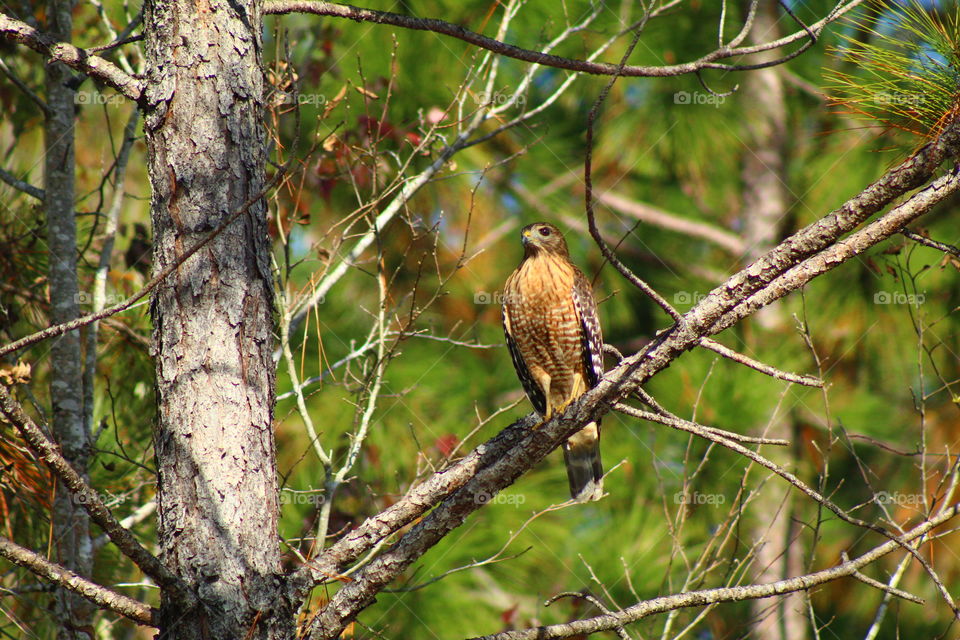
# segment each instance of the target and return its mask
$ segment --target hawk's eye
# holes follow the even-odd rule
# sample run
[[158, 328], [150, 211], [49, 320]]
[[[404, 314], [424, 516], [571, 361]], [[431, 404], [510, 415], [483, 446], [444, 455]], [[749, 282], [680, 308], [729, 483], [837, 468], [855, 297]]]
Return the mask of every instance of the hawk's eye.
[[548, 237], [551, 233], [550, 229], [547, 227], [541, 227], [539, 230], [540, 235], [546, 237]]

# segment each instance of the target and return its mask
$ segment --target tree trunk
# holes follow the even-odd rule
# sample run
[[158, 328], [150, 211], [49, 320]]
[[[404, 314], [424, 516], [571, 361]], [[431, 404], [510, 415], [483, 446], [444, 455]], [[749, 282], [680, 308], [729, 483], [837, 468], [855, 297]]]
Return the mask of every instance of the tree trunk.
[[[292, 638], [295, 609], [281, 597], [277, 486], [272, 419], [274, 388], [272, 293], [265, 201], [261, 199], [157, 288], [152, 304], [159, 416], [154, 435], [159, 483], [158, 492], [159, 544], [164, 562], [194, 590], [202, 604], [194, 611], [180, 611], [169, 597], [163, 597], [159, 622], [161, 638]], [[159, 272], [263, 190], [265, 154], [262, 107], [261, 8], [257, 0], [152, 0], [146, 4], [145, 23], [147, 67], [146, 130], [154, 232], [153, 268]]]
[[[742, 167], [744, 233], [748, 248], [747, 259], [752, 262], [778, 244], [788, 209], [786, 158], [787, 110], [783, 82], [778, 68], [767, 68], [748, 73], [744, 79], [743, 99], [752, 107], [746, 126], [748, 133]], [[779, 482], [769, 482], [759, 495], [754, 512], [768, 516], [753, 525], [753, 540], [762, 541], [757, 553], [755, 582], [771, 582], [803, 573], [802, 547], [795, 539], [798, 533], [792, 522], [792, 488]], [[756, 623], [752, 635], [759, 640], [804, 640], [807, 636], [804, 594], [800, 591], [772, 601], [760, 600], [751, 602]], [[759, 9], [749, 37], [755, 44], [775, 38], [777, 33], [777, 4], [770, 3]], [[775, 332], [787, 331], [788, 321], [779, 302], [758, 310], [755, 318], [760, 328]], [[789, 415], [781, 414], [773, 419], [765, 433], [767, 437], [793, 440], [796, 435]], [[766, 451], [769, 458], [787, 469], [793, 462], [789, 450]], [[779, 53], [775, 51], [766, 55], [774, 59]]]
[[[79, 311], [76, 229], [74, 214], [74, 137], [75, 91], [67, 85], [72, 73], [65, 65], [57, 63], [46, 66], [45, 170], [44, 175], [46, 226], [49, 255], [48, 280], [52, 325], [75, 319]], [[54, 439], [58, 442], [67, 461], [82, 475], [86, 476], [90, 447], [89, 436], [84, 417], [80, 334], [74, 331], [52, 340], [50, 354], [51, 375], [50, 388], [52, 411], [51, 427]], [[53, 543], [59, 563], [84, 577], [92, 574], [93, 552], [87, 513], [59, 483], [54, 494]], [[55, 610], [59, 626], [58, 638], [74, 640], [93, 638], [93, 605], [79, 596], [61, 589], [55, 593]], [[72, 0], [51, 0], [47, 7], [47, 31], [56, 39], [67, 42], [71, 41], [72, 21]]]

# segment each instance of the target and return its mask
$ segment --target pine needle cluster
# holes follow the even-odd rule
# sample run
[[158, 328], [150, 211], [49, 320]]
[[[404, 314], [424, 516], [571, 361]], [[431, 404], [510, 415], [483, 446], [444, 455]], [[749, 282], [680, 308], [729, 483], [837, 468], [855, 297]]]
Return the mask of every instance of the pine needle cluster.
[[889, 129], [899, 129], [926, 139], [933, 138], [956, 112], [960, 93], [960, 6], [954, 2], [927, 2], [925, 7], [919, 0], [907, 0], [902, 3], [891, 0], [875, 0], [874, 10], [868, 17], [851, 18], [852, 31], [841, 36], [846, 44], [832, 51], [836, 56], [856, 67], [850, 73], [836, 69], [828, 74], [827, 92], [834, 105]]

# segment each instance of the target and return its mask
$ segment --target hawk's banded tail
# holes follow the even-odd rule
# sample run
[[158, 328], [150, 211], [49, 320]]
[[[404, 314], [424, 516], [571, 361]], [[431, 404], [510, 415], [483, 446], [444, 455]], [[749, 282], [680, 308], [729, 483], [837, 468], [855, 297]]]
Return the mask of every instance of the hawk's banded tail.
[[573, 499], [579, 502], [583, 502], [600, 499], [603, 494], [602, 480], [603, 474], [600, 451], [599, 434], [599, 425], [593, 421], [576, 433], [564, 443], [563, 448], [571, 495]]

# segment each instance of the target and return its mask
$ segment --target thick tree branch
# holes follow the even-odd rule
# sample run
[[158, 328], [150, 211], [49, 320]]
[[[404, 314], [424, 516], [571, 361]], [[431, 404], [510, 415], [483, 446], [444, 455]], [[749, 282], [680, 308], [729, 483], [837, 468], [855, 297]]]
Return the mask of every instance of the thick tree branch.
[[925, 214], [934, 206], [960, 190], [960, 167], [956, 167], [902, 204], [867, 226], [799, 264], [794, 266], [718, 320], [712, 330], [719, 331], [729, 327], [761, 308], [803, 286], [814, 278], [902, 231], [904, 226]]
[[[270, 0], [264, 4], [264, 14], [306, 13], [344, 18], [357, 21], [396, 26], [414, 30], [429, 31], [453, 37], [504, 56], [541, 65], [597, 75], [617, 75], [635, 77], [666, 77], [684, 75], [706, 69], [733, 71], [749, 70], [778, 65], [797, 56], [812, 45], [824, 27], [860, 4], [862, 0], [841, 1], [829, 15], [805, 29], [780, 39], [752, 46], [738, 46], [739, 37], [694, 61], [676, 65], [656, 66], [619, 66], [615, 64], [566, 58], [511, 45], [441, 20], [416, 17], [315, 0]], [[748, 65], [725, 64], [718, 61], [741, 56], [748, 56], [798, 42], [805, 41], [798, 49], [774, 60]]]
[[38, 576], [79, 595], [89, 600], [100, 608], [112, 611], [143, 625], [153, 626], [153, 609], [138, 601], [94, 583], [57, 564], [50, 562], [35, 552], [20, 546], [0, 535], [0, 555], [11, 562], [32, 572]]
[[44, 114], [48, 114], [50, 110], [46, 102], [22, 80], [19, 77], [7, 64], [4, 60], [0, 59], [0, 69], [14, 85], [21, 90], [21, 92], [37, 105]]
[[60, 62], [88, 76], [101, 81], [135, 102], [140, 102], [144, 86], [144, 82], [131, 76], [109, 61], [65, 42], [60, 42], [26, 23], [17, 20], [0, 12], [0, 36], [10, 41], [22, 44], [54, 61]]
[[828, 247], [895, 199], [927, 182], [946, 158], [957, 150], [960, 143], [960, 127], [956, 120], [945, 127], [942, 135], [828, 215], [794, 234], [713, 290], [685, 316], [686, 331], [716, 333], [711, 327], [726, 313], [742, 301], [764, 288], [785, 271]]
[[380, 513], [369, 518], [338, 541], [310, 563], [293, 574], [290, 583], [298, 597], [302, 597], [312, 586], [336, 577], [351, 563], [355, 561], [383, 540], [422, 516], [439, 502], [462, 486], [482, 468], [516, 445], [538, 420], [535, 414], [530, 414], [503, 430], [489, 441], [479, 446], [452, 466], [438, 472], [412, 489], [401, 499]]

